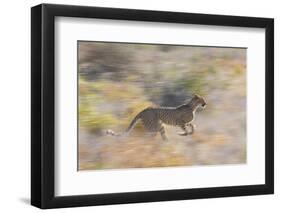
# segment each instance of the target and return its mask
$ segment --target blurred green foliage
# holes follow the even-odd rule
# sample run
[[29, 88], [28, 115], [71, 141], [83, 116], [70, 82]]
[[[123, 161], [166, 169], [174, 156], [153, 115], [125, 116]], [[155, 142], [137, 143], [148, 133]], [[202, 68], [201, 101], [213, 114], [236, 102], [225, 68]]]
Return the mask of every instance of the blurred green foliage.
[[[83, 77], [80, 77], [79, 82], [79, 121], [81, 126], [86, 128], [93, 133], [100, 133], [101, 131], [111, 127], [117, 125], [122, 129], [129, 125], [129, 121], [131, 121], [136, 114], [147, 107], [154, 105], [145, 99], [146, 97], [141, 89], [129, 83], [125, 83], [121, 84], [117, 82], [102, 80], [95, 82], [91, 82], [85, 81]], [[120, 110], [115, 107], [114, 108], [114, 104], [122, 106]], [[108, 108], [104, 108], [107, 104]]]

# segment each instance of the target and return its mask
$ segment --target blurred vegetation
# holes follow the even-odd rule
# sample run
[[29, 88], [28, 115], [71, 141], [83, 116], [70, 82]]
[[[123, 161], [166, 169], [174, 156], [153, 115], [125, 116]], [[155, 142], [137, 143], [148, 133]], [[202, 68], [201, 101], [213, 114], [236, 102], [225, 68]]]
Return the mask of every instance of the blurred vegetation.
[[[79, 62], [79, 169], [94, 169], [140, 167], [195, 165], [235, 163], [242, 163], [246, 161], [246, 71], [246, 50], [237, 48], [222, 48], [164, 45], [130, 44], [93, 42], [79, 42], [78, 50]], [[177, 136], [177, 131], [175, 127], [167, 127], [170, 132], [166, 134], [172, 143], [164, 144], [159, 137], [153, 139], [142, 137], [143, 128], [139, 123], [131, 137], [122, 140], [104, 135], [105, 129], [112, 129], [117, 132], [124, 131], [136, 114], [147, 107], [152, 106], [177, 106], [187, 101], [195, 93], [204, 96], [208, 104], [206, 110], [199, 112], [200, 116], [196, 117], [196, 121], [198, 128], [195, 135], [184, 137]], [[199, 148], [196, 157], [190, 150], [194, 151]], [[220, 129], [214, 128], [221, 123]], [[206, 159], [202, 160], [202, 152]], [[212, 157], [216, 152], [218, 157]]]

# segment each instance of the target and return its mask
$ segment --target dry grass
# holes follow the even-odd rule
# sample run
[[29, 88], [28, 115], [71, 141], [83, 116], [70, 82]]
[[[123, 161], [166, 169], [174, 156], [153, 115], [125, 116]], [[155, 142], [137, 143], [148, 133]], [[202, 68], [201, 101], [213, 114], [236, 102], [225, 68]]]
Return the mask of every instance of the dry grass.
[[246, 157], [245, 152], [243, 153], [245, 146], [243, 143], [236, 143], [222, 134], [218, 134], [208, 135], [198, 132], [191, 136], [178, 136], [175, 128], [171, 127], [167, 129], [167, 134], [169, 138], [168, 142], [163, 141], [159, 135], [153, 138], [147, 137], [130, 136], [126, 138], [118, 138], [106, 135], [92, 138], [89, 143], [79, 143], [79, 170], [105, 169], [128, 168], [168, 167], [177, 166], [208, 165], [246, 163]]

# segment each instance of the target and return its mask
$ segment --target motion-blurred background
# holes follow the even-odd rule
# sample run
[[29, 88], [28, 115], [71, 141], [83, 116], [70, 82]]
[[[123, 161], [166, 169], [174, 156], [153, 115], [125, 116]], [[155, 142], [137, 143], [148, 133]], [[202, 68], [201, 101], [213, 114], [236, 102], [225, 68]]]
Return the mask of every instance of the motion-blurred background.
[[[238, 164], [246, 163], [246, 48], [228, 48], [141, 44], [113, 43], [78, 41], [79, 109], [79, 135], [78, 170], [156, 167], [172, 166]], [[162, 142], [160, 135], [154, 138], [143, 137], [144, 132], [140, 122], [135, 128], [130, 136], [126, 138], [120, 138], [104, 134], [107, 129], [111, 129], [117, 132], [123, 132], [137, 113], [149, 106], [177, 106], [189, 100], [195, 92], [204, 97], [208, 105], [204, 110], [198, 110], [193, 123], [197, 126], [194, 134], [184, 137], [176, 134], [182, 130], [175, 127], [165, 126], [169, 142]]]

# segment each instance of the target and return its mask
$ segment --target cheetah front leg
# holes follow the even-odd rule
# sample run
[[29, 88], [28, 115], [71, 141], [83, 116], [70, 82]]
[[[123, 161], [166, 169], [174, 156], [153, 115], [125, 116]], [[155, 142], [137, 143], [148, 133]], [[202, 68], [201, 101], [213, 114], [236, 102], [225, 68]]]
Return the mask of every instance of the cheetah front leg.
[[188, 124], [188, 125], [191, 129], [191, 131], [187, 134], [193, 134], [195, 129], [195, 125], [191, 123]]
[[181, 125], [181, 130], [182, 128], [183, 132], [177, 133], [181, 136], [185, 136], [188, 135], [188, 130], [187, 132], [186, 124], [182, 124], [184, 125]]
[[[194, 133], [195, 126], [193, 124], [189, 123], [190, 124], [185, 124], [181, 126], [181, 127], [183, 131], [184, 132], [178, 133], [180, 136], [186, 136]], [[188, 131], [187, 128], [188, 127], [192, 128], [191, 129], [191, 131]]]

